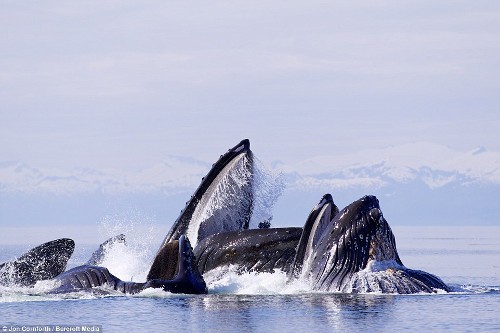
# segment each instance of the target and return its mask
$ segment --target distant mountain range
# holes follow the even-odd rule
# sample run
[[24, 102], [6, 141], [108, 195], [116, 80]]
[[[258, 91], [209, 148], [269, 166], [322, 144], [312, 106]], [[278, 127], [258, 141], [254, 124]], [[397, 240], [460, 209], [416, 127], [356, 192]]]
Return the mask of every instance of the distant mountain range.
[[[393, 184], [406, 184], [419, 180], [432, 189], [454, 184], [466, 186], [474, 184], [483, 184], [500, 185], [500, 153], [488, 151], [482, 147], [466, 152], [457, 152], [443, 146], [429, 143], [415, 143], [377, 150], [363, 151], [348, 155], [328, 155], [318, 156], [289, 165], [276, 161], [272, 163], [271, 169], [275, 172], [283, 172], [289, 189], [312, 189], [325, 186], [335, 189], [358, 188], [380, 188]], [[123, 170], [106, 170], [80, 169], [67, 170], [41, 169], [31, 166], [19, 161], [9, 162], [0, 162], [0, 192], [35, 193], [46, 193], [67, 195], [76, 193], [100, 191], [109, 193], [162, 191], [168, 193], [176, 193], [193, 189], [199, 184], [200, 180], [210, 169], [211, 163], [190, 158], [173, 156], [169, 156], [159, 163], [136, 173], [127, 172]]]
[[149, 168], [136, 173], [119, 170], [97, 170], [84, 168], [69, 170], [43, 169], [36, 168], [19, 161], [13, 162], [0, 162], [0, 192], [9, 193], [46, 194], [67, 195], [96, 192], [113, 193], [145, 192], [156, 191], [165, 191], [174, 193], [192, 188], [198, 184], [201, 178], [210, 168], [211, 164], [186, 158], [171, 156], [161, 162]]
[[[407, 223], [423, 223], [418, 217], [425, 209], [434, 211], [432, 216], [440, 220], [431, 223], [446, 224], [454, 222], [481, 221], [481, 224], [500, 224], [498, 197], [500, 193], [500, 153], [489, 151], [482, 147], [466, 152], [459, 152], [441, 145], [420, 142], [374, 150], [362, 151], [346, 155], [329, 155], [317, 156], [291, 164], [276, 161], [265, 167], [276, 173], [281, 173], [286, 186], [285, 192], [276, 207], [276, 218], [287, 220], [300, 215], [305, 217], [312, 207], [324, 193], [329, 192], [339, 199], [340, 208], [365, 194], [375, 194], [379, 197], [383, 211], [395, 216], [399, 219], [406, 218]], [[51, 207], [65, 205], [69, 214], [76, 201], [80, 203], [81, 209], [95, 211], [91, 218], [96, 219], [101, 214], [105, 214], [110, 202], [125, 201], [141, 208], [143, 203], [162, 220], [168, 209], [177, 212], [168, 217], [169, 221], [183, 207], [183, 203], [194, 190], [211, 167], [211, 163], [190, 158], [174, 156], [168, 156], [162, 161], [142, 171], [77, 169], [67, 170], [44, 169], [28, 165], [20, 161], [0, 162], [0, 195], [2, 212], [0, 219], [12, 221], [33, 219], [33, 214], [22, 217], [26, 210], [44, 212], [44, 203], [51, 199]], [[475, 211], [474, 216], [468, 216], [469, 210]], [[162, 207], [159, 214], [155, 207]], [[452, 221], [442, 220], [447, 217]]]

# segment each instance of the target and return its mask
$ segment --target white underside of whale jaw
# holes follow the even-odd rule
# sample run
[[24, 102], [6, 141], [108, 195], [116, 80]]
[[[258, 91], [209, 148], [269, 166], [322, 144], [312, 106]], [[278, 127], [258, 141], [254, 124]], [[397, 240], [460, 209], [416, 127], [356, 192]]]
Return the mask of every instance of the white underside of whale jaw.
[[407, 268], [393, 260], [380, 261], [370, 260], [365, 269], [355, 273], [341, 285], [337, 291], [342, 293], [377, 294], [404, 294], [427, 293], [432, 293], [441, 291], [425, 284], [421, 281], [412, 277]]

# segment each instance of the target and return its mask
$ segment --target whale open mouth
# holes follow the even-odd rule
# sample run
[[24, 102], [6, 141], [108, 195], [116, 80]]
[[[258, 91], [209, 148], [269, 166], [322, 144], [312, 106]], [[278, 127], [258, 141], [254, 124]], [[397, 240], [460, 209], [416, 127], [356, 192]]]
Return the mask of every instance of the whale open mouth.
[[378, 201], [374, 196], [366, 196], [354, 202], [345, 208], [334, 217], [319, 236], [315, 235], [318, 239], [307, 264], [306, 276], [313, 282], [313, 290], [339, 291], [345, 290], [344, 286], [349, 283], [353, 274], [366, 268], [369, 260], [391, 260], [402, 265], [396, 250], [394, 237], [389, 226], [383, 217]]
[[[380, 208], [377, 198], [373, 196], [365, 196], [349, 205], [340, 212], [324, 227], [320, 228], [322, 231], [320, 235], [310, 233], [306, 244], [316, 244], [312, 247], [308, 245], [304, 248], [313, 248], [312, 253], [309, 257], [304, 256], [304, 271], [301, 275], [309, 280], [314, 290], [355, 293], [379, 292], [384, 293], [398, 293], [403, 294], [421, 292], [434, 292], [438, 289], [448, 291], [449, 289], [438, 277], [423, 271], [409, 269], [404, 266], [398, 254], [394, 235]], [[315, 223], [319, 223], [317, 217]]]

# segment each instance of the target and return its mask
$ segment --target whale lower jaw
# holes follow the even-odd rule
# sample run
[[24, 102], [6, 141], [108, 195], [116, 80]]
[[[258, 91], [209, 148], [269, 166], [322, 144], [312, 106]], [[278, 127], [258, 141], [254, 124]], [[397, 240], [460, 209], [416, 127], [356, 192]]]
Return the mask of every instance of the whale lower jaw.
[[369, 293], [400, 294], [428, 293], [446, 292], [450, 289], [437, 277], [429, 273], [421, 271], [409, 269], [393, 260], [381, 261], [371, 260], [364, 269], [354, 273], [345, 279], [339, 284], [333, 283], [324, 291], [346, 293], [368, 294]]

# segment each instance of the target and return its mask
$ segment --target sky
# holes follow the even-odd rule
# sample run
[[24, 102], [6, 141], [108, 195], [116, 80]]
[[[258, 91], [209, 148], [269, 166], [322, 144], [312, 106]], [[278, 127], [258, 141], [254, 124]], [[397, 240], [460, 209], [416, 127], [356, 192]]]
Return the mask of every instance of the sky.
[[0, 13], [0, 161], [23, 161], [38, 167], [72, 168], [76, 167], [139, 169], [150, 166], [168, 155], [188, 156], [209, 162], [244, 138], [250, 138], [255, 154], [265, 162], [280, 160], [289, 163], [325, 153], [343, 153], [421, 141], [433, 142], [464, 151], [480, 146], [500, 152], [500, 3], [493, 1], [445, 1], [437, 0], [409, 1], [209, 1], [2, 1]]

